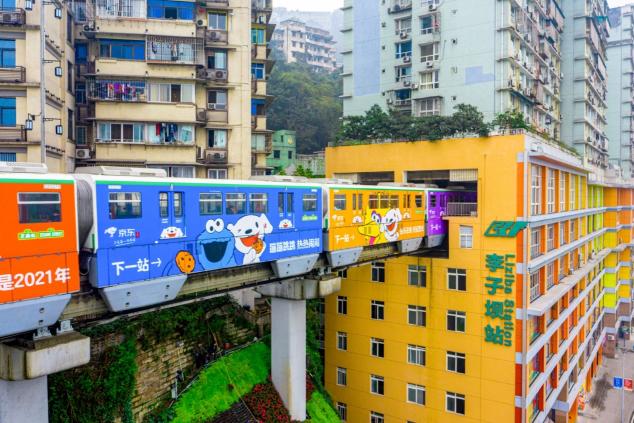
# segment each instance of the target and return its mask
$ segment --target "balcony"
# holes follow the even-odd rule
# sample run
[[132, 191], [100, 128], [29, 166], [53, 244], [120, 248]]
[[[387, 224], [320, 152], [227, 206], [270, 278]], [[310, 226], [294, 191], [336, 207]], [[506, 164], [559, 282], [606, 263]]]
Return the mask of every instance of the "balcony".
[[252, 10], [255, 12], [260, 12], [262, 11], [267, 12], [272, 11], [272, 0], [252, 0], [251, 5], [252, 3]]
[[27, 138], [26, 134], [26, 130], [23, 125], [18, 125], [13, 127], [4, 126], [0, 126], [0, 143], [26, 142]]
[[96, 13], [96, 17], [102, 19], [138, 18], [142, 19], [146, 18], [147, 6], [145, 0], [128, 0], [122, 1], [114, 0], [97, 0], [95, 5]]
[[0, 24], [5, 25], [10, 25], [17, 26], [24, 25], [26, 21], [25, 9], [13, 8], [0, 8]]
[[212, 69], [207, 68], [203, 69], [199, 69], [197, 72], [198, 79], [203, 79], [216, 82], [226, 83], [228, 79], [228, 73], [226, 69]]
[[253, 137], [251, 146], [252, 148], [252, 152], [256, 154], [267, 154], [267, 155], [271, 153], [273, 148], [272, 145], [273, 134], [271, 132], [266, 134], [261, 134], [256, 137]]
[[252, 87], [252, 95], [257, 96], [266, 96], [267, 92], [267, 83], [265, 80], [257, 79], [253, 78], [251, 83]]
[[204, 39], [206, 46], [225, 45], [229, 44], [228, 43], [228, 31], [211, 29], [207, 28], [202, 28], [198, 33], [198, 37]]
[[16, 67], [4, 67], [0, 68], [0, 82], [7, 83], [21, 83], [25, 82], [25, 68], [21, 66]]
[[468, 216], [473, 217], [477, 216], [477, 203], [456, 203], [448, 202], [447, 207], [446, 216], [452, 216], [456, 217], [463, 216]]
[[228, 124], [228, 111], [225, 109], [213, 108], [209, 108], [205, 110], [206, 114], [206, 123], [223, 124]]
[[194, 38], [166, 37], [158, 36], [148, 36], [146, 41], [147, 63], [175, 64], [194, 65], [202, 63], [202, 51], [200, 43], [198, 39]]
[[213, 148], [209, 148], [205, 149], [199, 148], [198, 157], [200, 162], [207, 164], [212, 164], [216, 165], [228, 163], [228, 155], [226, 149]]
[[266, 131], [267, 129], [267, 120], [266, 116], [262, 116], [258, 115], [256, 116], [252, 116], [251, 118], [252, 130], [257, 131]]
[[406, 11], [411, 10], [412, 6], [412, 0], [393, 0], [390, 2], [390, 6], [388, 9], [388, 13], [398, 13]]
[[206, 0], [206, 7], [208, 8], [221, 9], [225, 9], [229, 8], [229, 0]]

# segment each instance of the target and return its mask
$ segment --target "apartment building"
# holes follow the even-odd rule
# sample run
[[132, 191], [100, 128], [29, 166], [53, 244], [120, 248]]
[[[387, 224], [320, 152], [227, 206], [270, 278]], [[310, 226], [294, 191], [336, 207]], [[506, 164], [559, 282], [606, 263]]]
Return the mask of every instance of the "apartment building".
[[608, 139], [606, 135], [607, 82], [606, 55], [608, 31], [608, 6], [606, 0], [571, 1], [565, 0], [562, 4], [563, 12], [566, 17], [562, 39], [562, 70], [564, 77], [562, 81], [562, 140], [576, 149], [589, 164], [606, 168], [608, 161]]
[[489, 121], [498, 113], [510, 110], [520, 110], [535, 129], [554, 138], [560, 138], [561, 42], [564, 16], [558, 0], [505, 0], [493, 2], [478, 2], [459, 0], [396, 0], [380, 1], [345, 0], [344, 5], [344, 72], [344, 115], [359, 115], [375, 104], [420, 116], [451, 114], [458, 103], [476, 105]]
[[634, 94], [633, 90], [634, 82], [633, 74], [634, 70], [634, 32], [633, 5], [609, 9], [609, 21], [610, 25], [607, 52], [608, 91], [607, 104], [609, 112], [605, 115], [607, 120], [606, 133], [609, 140], [609, 153], [610, 163], [618, 166], [626, 177], [634, 177]]
[[279, 23], [276, 28], [273, 38], [272, 47], [277, 49], [282, 52], [286, 62], [291, 63], [299, 62], [308, 64], [314, 69], [329, 72], [337, 70], [335, 43], [333, 37], [328, 31], [307, 25], [303, 21], [295, 19], [288, 19]]
[[576, 422], [579, 401], [591, 390], [603, 354], [614, 355], [616, 335], [621, 325], [629, 325], [632, 316], [631, 259], [634, 195], [631, 184], [599, 169], [585, 166], [583, 160], [547, 140], [524, 133], [475, 139], [457, 139], [435, 142], [392, 143], [331, 147], [326, 150], [326, 176], [368, 182], [378, 180], [460, 187], [477, 192], [477, 204], [447, 204], [448, 237], [445, 249], [431, 255], [419, 254], [352, 268], [343, 273], [342, 291], [328, 297], [325, 304], [325, 383], [343, 421], [398, 422]]
[[[11, 0], [3, 3], [0, 13], [0, 161], [15, 162], [45, 162], [52, 172], [73, 171], [75, 151], [74, 138], [74, 83], [73, 76], [74, 58], [72, 20], [68, 7], [60, 2], [45, 3], [26, 0]], [[46, 24], [43, 52], [41, 48], [40, 7], [44, 7], [44, 17]], [[44, 113], [44, 121], [42, 117], [42, 105]]]
[[174, 177], [228, 178], [243, 179], [264, 171], [266, 153], [271, 140], [266, 125], [266, 78], [270, 68], [266, 46], [272, 31], [267, 24], [271, 9], [270, 1], [251, 0], [210, 0], [201, 4], [184, 1], [132, 0], [90, 0], [74, 3], [77, 38], [75, 44], [77, 111], [77, 162], [79, 166], [98, 165], [140, 166], [165, 169], [168, 175]]

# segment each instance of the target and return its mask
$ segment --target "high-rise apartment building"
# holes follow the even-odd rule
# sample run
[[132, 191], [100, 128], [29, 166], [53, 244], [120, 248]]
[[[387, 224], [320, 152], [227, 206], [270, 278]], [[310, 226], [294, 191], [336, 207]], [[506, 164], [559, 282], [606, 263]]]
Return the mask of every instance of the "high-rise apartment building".
[[255, 0], [210, 0], [202, 4], [184, 1], [132, 0], [92, 0], [74, 3], [77, 38], [75, 44], [77, 111], [77, 165], [112, 165], [163, 168], [173, 177], [232, 178], [241, 179], [264, 170], [270, 137], [266, 127], [266, 78], [269, 70], [266, 45], [270, 38], [270, 2]]
[[608, 90], [607, 103], [608, 107], [606, 132], [609, 140], [609, 151], [610, 163], [619, 166], [625, 177], [634, 177], [634, 57], [634, 20], [633, 15], [634, 9], [632, 5], [620, 7], [609, 10], [610, 31], [608, 41], [607, 56]]
[[[65, 4], [11, 0], [4, 3], [0, 12], [0, 161], [40, 162], [44, 160], [51, 171], [64, 172], [73, 170], [75, 153], [73, 123], [75, 117], [73, 68], [74, 64], [72, 18]], [[40, 7], [44, 7], [45, 31], [43, 52], [41, 46]], [[44, 107], [44, 142], [42, 142], [42, 103]], [[41, 148], [44, 144], [44, 155]]]
[[452, 113], [455, 105], [462, 103], [474, 105], [490, 120], [499, 113], [511, 110], [521, 111], [530, 125], [538, 131], [573, 147], [593, 165], [607, 167], [607, 139], [605, 134], [607, 6], [604, 1], [542, 0], [506, 0], [491, 2], [477, 2], [461, 0], [396, 0], [376, 1], [346, 0], [344, 4], [344, 92], [344, 115], [359, 115], [375, 104], [419, 116]]
[[[325, 299], [325, 384], [343, 420], [351, 422], [575, 422], [581, 401], [588, 397], [604, 353], [613, 356], [618, 330], [629, 325], [632, 316], [631, 263], [634, 191], [627, 181], [588, 168], [579, 157], [542, 138], [523, 134], [431, 142], [388, 143], [331, 147], [326, 150], [326, 176], [368, 183], [379, 180], [401, 183], [421, 183], [477, 191], [477, 203], [446, 204], [448, 231], [446, 246], [431, 255], [423, 253], [365, 265], [344, 271], [341, 291]], [[440, 200], [429, 197], [430, 204]]]
[[287, 63], [305, 63], [317, 70], [332, 72], [337, 69], [335, 43], [333, 37], [328, 31], [318, 28], [310, 26], [299, 20], [293, 19], [288, 19], [277, 24], [273, 38], [272, 47], [277, 49], [282, 52]]
[[563, 0], [562, 5], [565, 21], [561, 50], [562, 54], [562, 126], [561, 137], [562, 141], [574, 147], [589, 164], [607, 168], [608, 158], [608, 139], [606, 135], [607, 81], [606, 55], [608, 30], [608, 6], [606, 0], [591, 0], [585, 1]]

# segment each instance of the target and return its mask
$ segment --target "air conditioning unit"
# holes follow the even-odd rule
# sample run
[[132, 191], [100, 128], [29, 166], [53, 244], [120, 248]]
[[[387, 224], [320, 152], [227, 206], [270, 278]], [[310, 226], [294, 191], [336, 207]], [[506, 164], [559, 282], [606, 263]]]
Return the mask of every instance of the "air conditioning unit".
[[392, 104], [393, 102], [394, 101], [390, 98], [389, 97], [386, 101], [387, 104]]
[[197, 120], [200, 121], [206, 121], [207, 119], [206, 110], [202, 109], [204, 110], [197, 110]]
[[429, 4], [429, 11], [435, 11], [436, 9], [436, 4], [435, 6], [432, 2], [432, 4]]
[[201, 147], [197, 147], [197, 159], [202, 160], [205, 158], [205, 150]]
[[418, 88], [418, 84], [412, 84], [411, 87], [412, 90], [417, 90]]
[[403, 58], [403, 62], [406, 63], [410, 63], [411, 61], [411, 56], [404, 56]]
[[210, 31], [208, 36], [211, 41], [216, 41], [220, 39], [220, 33], [216, 31]]
[[405, 79], [404, 81], [403, 79], [403, 84], [405, 87], [409, 87], [411, 85], [411, 81], [407, 79]]
[[198, 20], [196, 23], [197, 26], [200, 27], [204, 27], [205, 25], [204, 26], [204, 21], [202, 20]]
[[607, 340], [609, 341], [613, 341], [615, 340], [615, 336], [612, 334], [607, 334]]
[[400, 38], [403, 39], [407, 38], [408, 34], [407, 32], [403, 31], [401, 32], [400, 33]]
[[215, 70], [213, 74], [214, 79], [219, 80], [226, 80], [227, 78], [227, 71], [225, 70]]
[[427, 61], [425, 64], [427, 68], [433, 68], [433, 62], [431, 61]]
[[217, 105], [215, 104], [208, 104], [208, 110], [217, 110]]
[[226, 158], [226, 154], [228, 154], [224, 151], [214, 151], [210, 152], [206, 152], [206, 161], [209, 162], [213, 162], [224, 161]]
[[90, 150], [88, 149], [76, 149], [75, 153], [75, 157], [78, 159], [89, 159], [90, 157]]

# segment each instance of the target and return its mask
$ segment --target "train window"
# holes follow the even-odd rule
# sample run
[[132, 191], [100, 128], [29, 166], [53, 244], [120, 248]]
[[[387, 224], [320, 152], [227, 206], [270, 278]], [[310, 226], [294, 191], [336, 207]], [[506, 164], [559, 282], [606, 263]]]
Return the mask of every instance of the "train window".
[[344, 194], [335, 194], [334, 199], [334, 210], [336, 210], [341, 211], [346, 209], [346, 195]]
[[312, 212], [317, 211], [317, 194], [304, 194], [303, 197], [303, 211], [308, 212]]
[[390, 205], [389, 207], [394, 209], [399, 208], [399, 199], [398, 195], [391, 195], [390, 198]]
[[268, 203], [267, 194], [261, 193], [254, 193], [249, 195], [249, 209], [251, 213], [268, 213]]
[[411, 206], [411, 195], [409, 194], [405, 194], [404, 197], [404, 208], [410, 208]]
[[199, 210], [201, 215], [218, 215], [222, 214], [222, 193], [201, 193], [199, 197]]
[[358, 210], [362, 210], [363, 208], [363, 194], [358, 194], [358, 200], [357, 202]]
[[280, 214], [284, 214], [284, 199], [285, 193], [283, 192], [279, 192], [278, 195], [278, 213]]
[[369, 208], [372, 209], [377, 209], [379, 204], [378, 203], [378, 197], [377, 195], [371, 194], [369, 197]]
[[163, 218], [168, 217], [169, 213], [169, 209], [168, 194], [167, 192], [160, 192], [159, 195], [159, 209], [160, 217]]
[[352, 210], [357, 210], [357, 198], [356, 194], [353, 193], [351, 196], [352, 196]]
[[61, 222], [61, 199], [59, 193], [18, 193], [19, 223], [36, 223]]
[[421, 195], [416, 195], [415, 198], [415, 207], [419, 208], [423, 207], [423, 196]]
[[294, 211], [293, 198], [294, 200], [294, 193], [288, 193], [286, 194], [287, 198], [287, 202], [286, 211], [288, 213], [293, 213]]
[[385, 209], [389, 208], [390, 201], [389, 200], [389, 196], [387, 195], [381, 195], [380, 198], [380, 207], [381, 209]]
[[118, 219], [137, 218], [141, 217], [141, 192], [117, 192], [109, 194], [109, 211], [111, 219]]
[[174, 216], [177, 217], [182, 217], [183, 215], [183, 193], [179, 192], [174, 192], [173, 195], [173, 202]]
[[246, 194], [242, 193], [226, 193], [226, 214], [230, 215], [237, 214], [246, 214]]
[[430, 194], [430, 207], [436, 207], [436, 194]]

